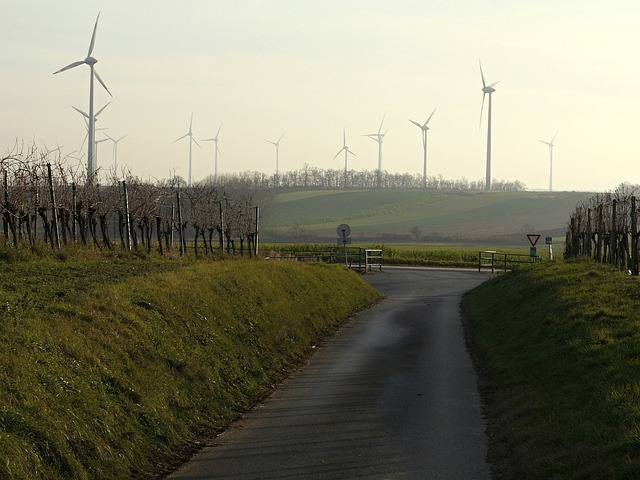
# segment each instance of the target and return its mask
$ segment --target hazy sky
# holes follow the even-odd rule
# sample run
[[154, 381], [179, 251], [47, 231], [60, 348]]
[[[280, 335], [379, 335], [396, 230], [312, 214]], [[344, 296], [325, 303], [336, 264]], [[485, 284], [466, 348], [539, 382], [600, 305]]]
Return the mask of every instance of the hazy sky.
[[[493, 99], [493, 178], [522, 181], [530, 189], [548, 189], [550, 159], [546, 142], [558, 131], [554, 153], [554, 190], [610, 190], [622, 182], [640, 183], [638, 116], [640, 109], [640, 3], [635, 0], [506, 1], [436, 0], [359, 0], [179, 1], [160, 0], [112, 1], [27, 0], [3, 3], [0, 36], [0, 153], [11, 147], [16, 139], [62, 147], [64, 154], [79, 149], [85, 134], [83, 119], [70, 105], [88, 111], [89, 69], [86, 65], [54, 76], [53, 72], [86, 56], [97, 12], [101, 12], [93, 56], [99, 60], [96, 69], [113, 94], [113, 99], [96, 83], [96, 109], [113, 100], [96, 122], [115, 138], [128, 134], [118, 145], [118, 162], [143, 178], [166, 178], [173, 172], [187, 178], [189, 141], [172, 142], [187, 132], [192, 112], [194, 136], [203, 148], [193, 147], [193, 181], [213, 173], [213, 143], [199, 141], [214, 136], [221, 123], [219, 173], [256, 170], [271, 174], [275, 169], [275, 148], [264, 140], [276, 140], [286, 131], [280, 147], [280, 171], [299, 169], [305, 164], [325, 168], [343, 168], [343, 156], [332, 159], [342, 146], [343, 127], [351, 150], [350, 169], [377, 169], [377, 143], [362, 135], [376, 132], [386, 111], [383, 168], [391, 172], [422, 173], [421, 131], [407, 119], [423, 122], [437, 108], [430, 122], [428, 174], [453, 179], [481, 180], [485, 175], [486, 121], [479, 127], [482, 90], [478, 62], [481, 58], [487, 83], [499, 80]], [[99, 146], [98, 166], [112, 165], [112, 145], [107, 141]]]

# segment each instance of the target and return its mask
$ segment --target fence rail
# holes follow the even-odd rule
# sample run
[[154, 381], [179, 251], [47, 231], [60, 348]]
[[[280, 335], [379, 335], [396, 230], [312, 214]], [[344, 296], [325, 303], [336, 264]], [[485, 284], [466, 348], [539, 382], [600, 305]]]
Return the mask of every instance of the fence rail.
[[506, 271], [514, 268], [523, 263], [534, 263], [538, 261], [540, 257], [523, 254], [506, 253], [494, 251], [479, 251], [478, 258], [478, 269], [479, 273], [483, 269], [490, 269], [493, 274], [496, 270]]

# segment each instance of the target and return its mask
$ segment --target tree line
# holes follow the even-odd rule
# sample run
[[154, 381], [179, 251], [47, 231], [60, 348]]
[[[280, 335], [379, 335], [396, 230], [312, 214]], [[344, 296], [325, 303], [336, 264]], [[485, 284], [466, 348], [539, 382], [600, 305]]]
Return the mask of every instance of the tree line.
[[576, 207], [575, 212], [571, 215], [566, 234], [565, 251], [565, 258], [571, 258], [585, 256], [593, 258], [596, 262], [607, 263], [635, 275], [639, 275], [638, 252], [638, 240], [640, 236], [638, 229], [638, 210], [639, 206], [635, 195], [638, 185], [621, 184], [613, 191], [596, 194], [586, 202]]
[[155, 248], [161, 255], [175, 247], [183, 255], [191, 248], [197, 256], [218, 252], [253, 255], [257, 253], [259, 212], [250, 193], [221, 189], [210, 183], [203, 182], [187, 188], [179, 177], [155, 182], [145, 182], [123, 170], [120, 174], [114, 171], [102, 175], [106, 180], [101, 184], [93, 179], [86, 179], [86, 171], [67, 157], [53, 155], [34, 146], [26, 147], [17, 141], [12, 150], [0, 158], [0, 200], [2, 207], [2, 232], [4, 244], [18, 247], [26, 244], [33, 248], [43, 242], [58, 250], [63, 245], [75, 244], [109, 250], [117, 248], [150, 253]]

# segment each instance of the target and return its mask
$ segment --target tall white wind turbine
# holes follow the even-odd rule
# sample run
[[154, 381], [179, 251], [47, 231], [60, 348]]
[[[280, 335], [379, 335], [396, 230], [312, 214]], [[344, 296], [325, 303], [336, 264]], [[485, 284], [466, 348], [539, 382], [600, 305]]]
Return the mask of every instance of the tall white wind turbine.
[[201, 140], [203, 141], [213, 141], [215, 144], [215, 148], [214, 175], [214, 183], [217, 183], [218, 171], [218, 156], [220, 152], [219, 153], [218, 143], [218, 139], [222, 124], [221, 124], [214, 138], [207, 139]]
[[88, 116], [89, 128], [88, 135], [89, 139], [88, 143], [87, 172], [87, 180], [92, 181], [96, 171], [96, 164], [94, 156], [95, 146], [95, 127], [94, 104], [94, 76], [111, 97], [112, 95], [106, 85], [100, 77], [95, 69], [95, 65], [98, 60], [91, 56], [95, 45], [96, 34], [97, 26], [100, 14], [98, 14], [94, 27], [87, 56], [84, 60], [77, 61], [68, 65], [53, 73], [55, 74], [60, 73], [78, 66], [86, 64], [90, 67], [89, 113]]
[[424, 159], [423, 164], [423, 178], [422, 185], [423, 189], [426, 188], [427, 178], [427, 132], [429, 129], [428, 124], [435, 112], [436, 108], [423, 124], [421, 124], [413, 120], [409, 119], [409, 121], [421, 129], [422, 138], [423, 146]]
[[554, 191], [552, 190], [553, 184], [552, 180], [553, 178], [553, 151], [554, 143], [553, 143], [556, 137], [558, 132], [556, 132], [556, 133], [549, 143], [548, 142], [541, 140], [539, 141], [549, 146], [549, 151], [550, 162], [549, 166], [549, 192]]
[[114, 173], [117, 169], [117, 147], [119, 142], [129, 135], [127, 134], [117, 139], [113, 139], [112, 137], [107, 134], [105, 134], [108, 139], [112, 141], [113, 147], [112, 159], [113, 158]]
[[378, 159], [377, 180], [378, 186], [380, 186], [382, 169], [382, 147], [383, 139], [386, 134], [388, 130], [383, 134], [381, 131], [385, 116], [384, 114], [378, 132], [373, 134], [369, 134], [363, 135], [368, 137], [372, 139], [378, 143]]
[[333, 159], [337, 158], [344, 150], [344, 184], [346, 188], [346, 183], [348, 167], [348, 155], [350, 154], [355, 156], [357, 155], [350, 150], [346, 143], [346, 129], [343, 129], [343, 147], [337, 153], [333, 158]]
[[486, 183], [485, 190], [491, 190], [491, 144], [492, 110], [492, 94], [496, 91], [493, 87], [500, 81], [497, 81], [489, 85], [486, 84], [482, 69], [480, 61], [480, 71], [482, 80], [483, 88], [482, 87], [483, 97], [480, 121], [482, 120], [485, 98], [487, 94], [489, 95], [488, 102], [488, 111], [487, 134], [487, 146], [486, 169], [486, 175], [485, 179]]
[[276, 148], [276, 169], [275, 171], [276, 177], [279, 173], [279, 146], [280, 142], [284, 135], [284, 131], [283, 133], [279, 139], [275, 142], [268, 140], [264, 140], [267, 142], [273, 144]]
[[180, 137], [173, 142], [174, 143], [186, 137], [189, 137], [189, 154], [188, 177], [188, 186], [191, 187], [192, 185], [192, 144], [195, 143], [199, 148], [200, 146], [198, 143], [193, 137], [192, 127], [193, 117], [192, 113], [190, 122], [189, 131], [184, 135]]

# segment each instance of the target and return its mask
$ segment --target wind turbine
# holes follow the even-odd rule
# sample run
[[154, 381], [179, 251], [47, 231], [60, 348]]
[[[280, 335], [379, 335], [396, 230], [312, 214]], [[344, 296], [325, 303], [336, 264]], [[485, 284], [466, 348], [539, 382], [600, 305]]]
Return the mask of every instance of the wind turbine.
[[84, 60], [76, 61], [53, 73], [55, 74], [60, 73], [84, 64], [88, 65], [90, 69], [89, 111], [88, 117], [89, 127], [88, 134], [89, 140], [88, 144], [87, 171], [87, 180], [91, 182], [96, 170], [96, 164], [94, 156], [95, 141], [95, 133], [94, 98], [94, 76], [111, 97], [112, 95], [106, 85], [100, 77], [95, 69], [95, 65], [98, 60], [91, 56], [95, 45], [96, 34], [97, 26], [100, 14], [98, 14], [94, 27], [87, 56]]
[[542, 141], [544, 140], [538, 140], [541, 142], [549, 146], [549, 151], [550, 161], [549, 174], [549, 190], [551, 193], [552, 189], [552, 184], [553, 162], [553, 151], [554, 143], [553, 143], [556, 137], [558, 132], [556, 132], [556, 133], [550, 142]]
[[492, 94], [496, 91], [493, 87], [500, 81], [497, 81], [489, 85], [486, 84], [482, 69], [481, 63], [479, 61], [483, 88], [482, 87], [483, 95], [480, 122], [482, 120], [485, 98], [487, 94], [489, 95], [488, 104], [488, 113], [487, 136], [487, 147], [486, 170], [486, 190], [491, 190], [491, 137], [492, 103]]
[[422, 184], [423, 189], [426, 188], [427, 170], [427, 132], [429, 129], [428, 124], [434, 113], [436, 112], [436, 108], [423, 124], [421, 124], [413, 120], [409, 119], [409, 121], [421, 129], [423, 146], [424, 157], [423, 168], [423, 186]]
[[198, 143], [193, 137], [192, 128], [193, 115], [192, 113], [190, 123], [189, 130], [186, 134], [180, 137], [173, 142], [174, 143], [186, 137], [189, 137], [189, 156], [188, 179], [188, 186], [190, 187], [192, 184], [192, 144], [195, 143], [199, 148], [200, 146]]
[[[83, 146], [86, 141], [89, 134], [89, 120], [90, 116], [82, 110], [74, 106], [71, 107], [85, 117], [85, 121], [87, 130], [87, 132], [80, 148]], [[95, 137], [95, 123], [97, 122], [97, 118], [106, 108], [111, 102], [106, 103], [93, 117], [94, 123], [94, 139]], [[94, 161], [94, 168], [97, 164]]]
[[381, 133], [381, 129], [384, 121], [385, 116], [384, 114], [378, 132], [374, 134], [370, 134], [362, 135], [368, 137], [372, 139], [378, 143], [378, 165], [377, 174], [378, 176], [377, 181], [379, 187], [381, 180], [382, 164], [382, 147], [383, 139], [386, 134], [388, 130], [386, 130], [384, 134]]
[[218, 138], [220, 130], [221, 130], [222, 124], [221, 124], [214, 138], [207, 139], [201, 140], [204, 141], [213, 141], [215, 144], [215, 152], [214, 173], [214, 183], [217, 183], [218, 169], [218, 156], [220, 152], [219, 153], [218, 142]]
[[347, 171], [348, 159], [348, 154], [350, 154], [356, 156], [356, 154], [350, 151], [350, 150], [346, 143], [346, 129], [343, 129], [343, 145], [342, 149], [338, 151], [336, 155], [332, 158], [334, 159], [337, 158], [344, 150], [344, 158], [345, 156], [344, 165], [344, 182], [346, 188]]
[[117, 169], [117, 144], [129, 134], [126, 134], [116, 140], [111, 137], [107, 134], [105, 134], [109, 140], [111, 140], [113, 144], [113, 155], [114, 173]]
[[279, 170], [279, 146], [280, 142], [284, 135], [284, 131], [283, 133], [276, 143], [275, 142], [268, 140], [264, 140], [267, 142], [273, 144], [276, 148], [276, 169], [275, 173], [277, 177]]

